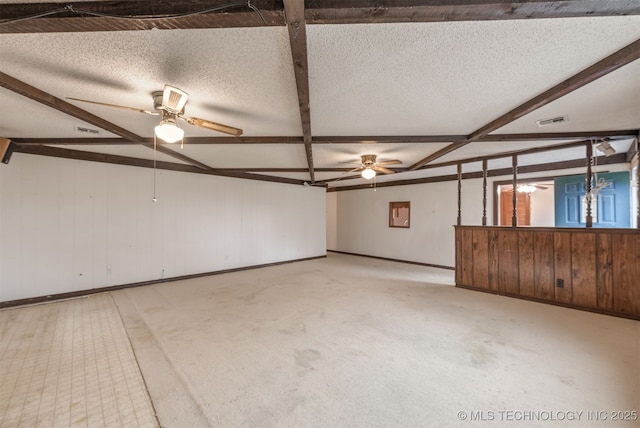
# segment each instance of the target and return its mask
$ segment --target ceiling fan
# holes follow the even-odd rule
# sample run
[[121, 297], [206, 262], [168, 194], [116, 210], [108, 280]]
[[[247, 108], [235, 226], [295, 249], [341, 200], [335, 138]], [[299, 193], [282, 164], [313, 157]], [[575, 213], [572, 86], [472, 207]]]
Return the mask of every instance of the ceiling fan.
[[517, 192], [522, 193], [532, 193], [536, 191], [537, 190], [545, 190], [549, 188], [546, 186], [534, 183], [524, 183], [523, 184], [519, 184], [516, 188]]
[[68, 99], [76, 101], [129, 110], [152, 115], [160, 115], [162, 118], [158, 126], [155, 127], [155, 135], [168, 143], [174, 143], [184, 138], [184, 131], [178, 126], [177, 119], [183, 120], [191, 125], [235, 136], [239, 136], [243, 133], [242, 129], [222, 124], [199, 118], [184, 116], [184, 109], [189, 96], [186, 92], [180, 89], [166, 84], [163, 91], [152, 92], [154, 111], [145, 110], [136, 108], [94, 101], [69, 97]]
[[366, 154], [361, 156], [361, 166], [348, 172], [352, 172], [361, 171], [361, 176], [366, 179], [371, 179], [376, 176], [379, 171], [379, 173], [390, 174], [394, 173], [396, 172], [385, 167], [387, 165], [401, 164], [402, 162], [399, 160], [391, 160], [379, 162], [376, 161], [377, 155], [373, 154]]

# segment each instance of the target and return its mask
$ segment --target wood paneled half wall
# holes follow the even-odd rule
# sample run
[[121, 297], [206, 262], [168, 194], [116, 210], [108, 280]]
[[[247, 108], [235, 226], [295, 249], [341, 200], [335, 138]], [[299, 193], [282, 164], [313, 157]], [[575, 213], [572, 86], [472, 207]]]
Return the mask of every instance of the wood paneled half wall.
[[597, 229], [478, 226], [455, 226], [456, 244], [456, 267], [455, 274], [456, 286], [460, 287], [527, 299], [640, 320], [640, 229]]

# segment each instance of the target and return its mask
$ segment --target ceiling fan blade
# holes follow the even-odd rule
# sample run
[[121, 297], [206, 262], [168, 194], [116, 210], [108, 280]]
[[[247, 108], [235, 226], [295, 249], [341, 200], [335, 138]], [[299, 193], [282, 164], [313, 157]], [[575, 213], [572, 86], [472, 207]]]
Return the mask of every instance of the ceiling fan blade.
[[379, 166], [391, 165], [398, 164], [402, 164], [402, 161], [398, 160], [388, 160], [386, 161], [376, 162], [376, 165]]
[[124, 109], [146, 114], [153, 115], [158, 115], [161, 113], [131, 107], [112, 104], [94, 101], [75, 98], [71, 97], [67, 97], [67, 99], [81, 102], [94, 104], [99, 105], [116, 108]]
[[372, 168], [376, 171], [379, 172], [381, 172], [387, 174], [391, 174], [396, 172], [392, 170], [387, 168], [377, 165]]
[[361, 165], [363, 164], [359, 161], [340, 161], [339, 164], [344, 165]]
[[203, 119], [192, 117], [177, 116], [181, 119], [192, 125], [227, 134], [235, 136], [241, 136], [244, 130], [237, 128], [226, 125], [221, 124]]
[[547, 186], [539, 185], [538, 186], [537, 184], [533, 186], [537, 188], [537, 189], [544, 190], [548, 189], [548, 187]]
[[363, 166], [358, 168], [357, 168], [344, 172], [337, 178], [329, 181], [334, 182], [340, 181], [341, 180], [349, 174], [355, 172], [365, 169], [365, 167]]

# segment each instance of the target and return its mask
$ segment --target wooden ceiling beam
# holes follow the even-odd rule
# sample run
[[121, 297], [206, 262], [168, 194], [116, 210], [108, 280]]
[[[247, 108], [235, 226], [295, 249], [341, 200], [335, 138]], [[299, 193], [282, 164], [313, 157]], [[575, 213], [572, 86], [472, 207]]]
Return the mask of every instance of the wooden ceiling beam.
[[115, 2], [109, 1], [57, 3], [25, 3], [3, 4], [0, 10], [0, 27], [0, 33], [29, 33], [105, 31], [129, 31], [159, 29], [185, 29], [269, 26], [281, 26], [285, 24], [281, 1], [268, 0], [252, 0], [251, 4], [255, 9], [250, 8], [246, 2], [234, 2], [226, 0], [195, 1], [165, 0], [150, 0], [148, 1], [127, 1]]
[[153, 144], [142, 144], [146, 147], [153, 150], [157, 150], [159, 152], [194, 166], [203, 170], [211, 170], [211, 167], [203, 163], [182, 154], [166, 147], [162, 145], [156, 145], [155, 148]]
[[460, 0], [442, 0], [438, 1], [416, 0], [392, 0], [380, 1], [358, 0], [315, 0], [309, 4], [305, 12], [307, 23], [314, 24], [398, 23], [417, 22], [471, 21], [577, 17], [592, 16], [619, 16], [640, 14], [640, 6], [636, 0], [607, 0], [533, 1]]
[[356, 144], [379, 143], [447, 143], [467, 140], [465, 135], [446, 135], [434, 136], [414, 135], [412, 136], [331, 136], [313, 137], [312, 141], [315, 144]]
[[[510, 134], [491, 134], [474, 141], [475, 143], [486, 142], [542, 141], [613, 137], [634, 138], [640, 133], [637, 129], [625, 130], [596, 131], [580, 132], [534, 133]], [[373, 144], [378, 143], [401, 144], [427, 144], [447, 142], [465, 142], [467, 137], [463, 135], [446, 135], [442, 136], [340, 136], [312, 137], [312, 144]], [[304, 144], [303, 138], [286, 136], [278, 137], [210, 137], [185, 137], [185, 144], [210, 145], [238, 144], [242, 145], [251, 144]], [[123, 138], [12, 138], [15, 142], [24, 145], [128, 145], [133, 143]], [[153, 138], [143, 138], [144, 143], [153, 143]], [[161, 145], [170, 145], [161, 141]]]
[[[231, 2], [227, 0], [196, 0], [187, 2], [178, 0], [121, 1], [93, 1], [61, 3], [15, 3], [3, 4], [0, 11], [0, 33], [84, 32], [89, 31], [129, 31], [159, 29], [230, 28], [261, 26], [281, 26], [286, 25], [282, 0], [252, 0], [253, 11], [246, 2]], [[362, 0], [316, 0], [310, 3], [301, 17], [309, 24], [389, 23], [498, 20], [578, 17], [591, 16], [619, 16], [640, 14], [640, 6], [636, 0], [572, 0], [550, 1], [538, 0], [509, 2], [492, 0], [384, 0], [380, 1]]]
[[[242, 168], [215, 168], [215, 171], [222, 172], [257, 172], [280, 173], [307, 173], [309, 169], [305, 168], [279, 168], [247, 167]], [[317, 172], [346, 172], [353, 171], [354, 168], [345, 168], [336, 167], [332, 168], [315, 168], [314, 171]], [[406, 170], [403, 168], [389, 168], [396, 172], [403, 172]]]
[[293, 64], [298, 96], [303, 138], [311, 183], [315, 182], [312, 148], [310, 109], [308, 66], [306, 32], [306, 28], [304, 12], [304, 0], [284, 0], [285, 18], [287, 24], [290, 42]]
[[470, 134], [467, 142], [454, 143], [428, 156], [409, 167], [409, 170], [415, 170], [430, 162], [464, 146], [469, 143], [488, 136], [492, 132], [543, 106], [548, 104], [620, 68], [640, 58], [640, 38], [619, 50], [537, 96], [520, 105]]
[[638, 134], [639, 130], [633, 129], [631, 130], [592, 131], [582, 132], [567, 132], [545, 133], [532, 133], [510, 134], [490, 134], [473, 141], [476, 142], [503, 142], [528, 141], [568, 140], [578, 138], [586, 139], [591, 138], [620, 137], [624, 137], [632, 138]]
[[[66, 114], [72, 116], [110, 132], [120, 136], [131, 142], [142, 144], [154, 150], [153, 144], [149, 144], [141, 137], [129, 131], [103, 119], [61, 99], [56, 97], [30, 85], [4, 73], [0, 72], [0, 86]], [[157, 148], [158, 151], [202, 169], [206, 170], [211, 169], [209, 166], [160, 145]]]
[[[18, 144], [14, 153], [20, 153], [54, 157], [61, 158], [96, 162], [130, 166], [148, 168], [154, 168], [154, 160], [135, 158], [124, 156], [100, 153], [45, 146], [21, 145]], [[210, 168], [206, 170], [194, 166], [161, 161], [155, 161], [155, 167], [159, 169], [201, 174], [238, 178], [298, 185], [303, 185], [305, 181], [293, 179], [259, 174], [253, 174], [242, 171], [232, 171], [213, 169]]]
[[413, 171], [419, 169], [433, 161], [438, 159], [445, 155], [458, 149], [464, 146], [470, 142], [468, 141], [453, 143], [435, 152], [415, 163], [409, 167], [409, 171]]
[[[227, 144], [231, 145], [260, 144], [304, 144], [302, 137], [185, 137], [184, 142], [185, 145], [206, 145]], [[16, 142], [25, 145], [128, 145], [133, 143], [123, 138], [69, 138], [61, 137], [59, 138], [12, 138]], [[153, 144], [153, 138], [143, 138], [138, 144]], [[175, 145], [175, 143], [166, 143], [158, 140], [158, 145]]]
[[[151, 17], [187, 17], [195, 15], [230, 14], [248, 12], [257, 13], [249, 6], [247, 1], [213, 0], [191, 0], [187, 2], [183, 0], [129, 0], [127, 1], [82, 1], [60, 2], [19, 2], [5, 3], [0, 10], [0, 19], [7, 20], [24, 19], [24, 17], [34, 17], [38, 19], [42, 17], [67, 17], [88, 16], [124, 18], [131, 19], [138, 18], [143, 19]], [[262, 13], [270, 11], [283, 12], [282, 0], [252, 0], [250, 4]]]

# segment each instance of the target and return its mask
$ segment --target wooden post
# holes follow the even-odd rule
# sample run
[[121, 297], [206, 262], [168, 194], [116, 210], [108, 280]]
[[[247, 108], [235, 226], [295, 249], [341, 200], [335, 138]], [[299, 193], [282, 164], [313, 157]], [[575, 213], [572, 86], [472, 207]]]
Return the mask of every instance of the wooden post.
[[636, 170], [636, 174], [635, 181], [636, 185], [637, 209], [637, 216], [636, 227], [640, 230], [640, 132], [634, 142], [635, 148], [629, 150], [635, 150], [635, 154], [631, 158], [631, 167], [633, 171], [634, 163], [635, 163]]
[[461, 224], [461, 193], [462, 171], [462, 164], [458, 162], [457, 167], [458, 188], [457, 195], [458, 210], [457, 221], [457, 225], [460, 226]]
[[593, 223], [591, 206], [592, 198], [592, 183], [591, 185], [592, 177], [592, 168], [591, 168], [593, 160], [593, 146], [590, 140], [586, 145], [587, 171], [585, 179], [586, 180], [585, 184], [586, 192], [585, 198], [586, 206], [586, 228], [592, 228]]
[[513, 193], [512, 191], [513, 197], [513, 206], [512, 223], [512, 227], [517, 227], [518, 223], [517, 212], [517, 155], [513, 155], [512, 157], [513, 177], [512, 181]]
[[487, 225], [487, 214], [486, 216], [487, 211], [486, 206], [487, 208], [487, 159], [483, 159], [482, 165], [483, 171], [483, 206], [482, 225], [485, 226]]
[[[637, 212], [637, 228], [640, 229], [640, 151], [636, 151], [636, 188], [638, 205]], [[638, 145], [638, 141], [635, 143]], [[638, 138], [640, 139], [640, 135]]]

